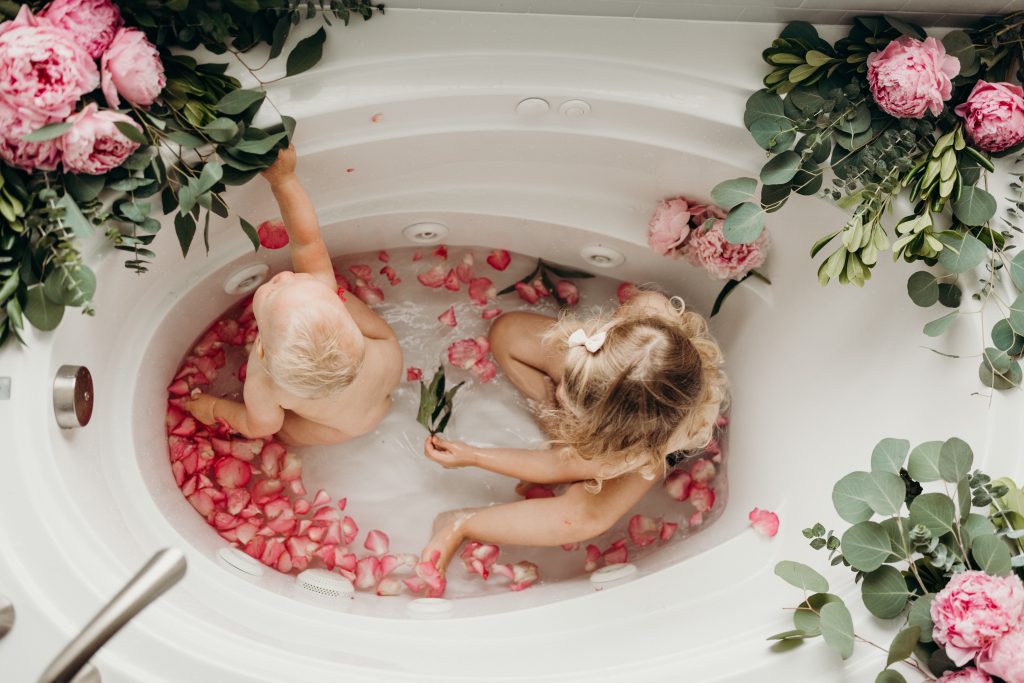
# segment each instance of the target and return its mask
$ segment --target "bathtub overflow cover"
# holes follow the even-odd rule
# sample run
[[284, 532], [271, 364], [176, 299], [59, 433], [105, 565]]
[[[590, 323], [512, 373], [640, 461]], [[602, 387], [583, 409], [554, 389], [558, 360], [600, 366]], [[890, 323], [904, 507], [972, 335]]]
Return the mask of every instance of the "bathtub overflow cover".
[[434, 222], [420, 222], [406, 226], [402, 231], [405, 238], [411, 242], [418, 244], [436, 244], [442, 242], [448, 234], [449, 228], [442, 224]]
[[605, 268], [612, 268], [620, 265], [625, 262], [625, 256], [620, 252], [612, 248], [599, 244], [585, 246], [580, 253], [582, 258], [590, 264], [596, 267]]
[[590, 582], [596, 587], [621, 580], [631, 576], [638, 571], [636, 565], [629, 563], [617, 563], [600, 568], [590, 575]]
[[223, 287], [226, 294], [233, 295], [238, 295], [250, 293], [259, 287], [264, 281], [269, 271], [269, 265], [262, 263], [257, 263], [246, 266], [232, 273], [225, 281]]

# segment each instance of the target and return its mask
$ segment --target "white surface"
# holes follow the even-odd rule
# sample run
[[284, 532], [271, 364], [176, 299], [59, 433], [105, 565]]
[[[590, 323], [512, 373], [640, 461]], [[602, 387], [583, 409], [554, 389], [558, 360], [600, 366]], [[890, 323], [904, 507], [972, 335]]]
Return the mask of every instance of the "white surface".
[[[937, 313], [914, 307], [901, 292], [909, 269], [883, 262], [865, 290], [818, 287], [807, 245], [844, 214], [811, 198], [798, 198], [768, 222], [776, 245], [766, 270], [775, 284], [747, 283], [736, 290], [713, 326], [725, 349], [733, 388], [729, 509], [711, 530], [638, 564], [642, 576], [610, 589], [591, 593], [585, 577], [484, 598], [479, 611], [466, 599], [451, 619], [431, 622], [350, 614], [286, 592], [295, 579], [270, 572], [260, 587], [219, 563], [206, 525], [193, 514], [159, 463], [167, 458], [162, 440], [136, 441], [163, 422], [162, 391], [139, 377], [170, 377], [181, 343], [233, 300], [219, 289], [195, 289], [248, 262], [286, 263], [284, 253], [254, 255], [235, 219], [212, 224], [212, 254], [194, 248], [183, 264], [169, 224], [155, 242], [161, 255], [150, 275], [135, 277], [105, 248], [91, 259], [100, 273], [95, 319], [70, 313], [58, 333], [31, 336], [29, 350], [9, 346], [0, 356], [1, 373], [12, 378], [12, 401], [0, 401], [0, 429], [7, 439], [0, 453], [0, 589], [18, 607], [18, 625], [0, 644], [3, 680], [29, 681], [156, 548], [175, 545], [186, 551], [190, 568], [184, 580], [123, 630], [96, 658], [107, 683], [210, 681], [233, 683], [291, 680], [678, 680], [682, 671], [690, 681], [870, 680], [883, 664], [880, 655], [859, 647], [843, 674], [820, 641], [784, 657], [769, 652], [763, 637], [790, 627], [787, 611], [800, 597], [770, 573], [774, 562], [785, 557], [822, 565], [798, 531], [817, 520], [831, 523], [829, 488], [842, 472], [866, 466], [871, 447], [884, 436], [905, 436], [915, 442], [958, 434], [973, 444], [979, 466], [1008, 475], [1021, 475], [1020, 394], [977, 396], [976, 359], [953, 361], [921, 349], [920, 327]], [[683, 192], [705, 200], [718, 180], [756, 171], [764, 159], [740, 124], [743, 102], [760, 78], [759, 51], [778, 30], [773, 26], [452, 13], [398, 12], [331, 35], [322, 67], [272, 87], [273, 101], [300, 120], [301, 175], [317, 203], [332, 252], [357, 252], [405, 245], [400, 228], [417, 221], [440, 221], [451, 227], [450, 244], [498, 245], [580, 267], [579, 248], [596, 240], [614, 246], [628, 257], [615, 278], [660, 282], [706, 312], [720, 285], [677, 262], [655, 256], [645, 247], [645, 225], [658, 199]], [[52, 375], [62, 363], [86, 364], [96, 379], [97, 409], [90, 427], [61, 434], [50, 408]], [[588, 100], [594, 111], [579, 120], [550, 113], [526, 122], [515, 115], [515, 104], [528, 97]], [[251, 221], [277, 214], [263, 185], [256, 181], [227, 199]], [[746, 528], [746, 512], [755, 505], [779, 512], [780, 536], [767, 541]], [[980, 330], [963, 319], [950, 339], [933, 343], [946, 351], [975, 353]], [[850, 573], [832, 571], [833, 591], [854, 596]], [[858, 610], [857, 630], [870, 638], [879, 627]]]

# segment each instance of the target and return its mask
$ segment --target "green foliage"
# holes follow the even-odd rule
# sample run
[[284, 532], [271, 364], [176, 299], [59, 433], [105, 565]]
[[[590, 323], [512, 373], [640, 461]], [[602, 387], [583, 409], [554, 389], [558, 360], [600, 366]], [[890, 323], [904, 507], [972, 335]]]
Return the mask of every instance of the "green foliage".
[[[766, 216], [782, 207], [794, 193], [828, 198], [850, 213], [845, 225], [814, 241], [810, 257], [821, 258], [816, 275], [823, 286], [833, 281], [864, 287], [882, 252], [891, 249], [893, 260], [920, 261], [941, 271], [914, 273], [907, 291], [916, 305], [927, 307], [938, 303], [953, 310], [923, 325], [924, 335], [938, 338], [954, 327], [964, 300], [987, 302], [998, 284], [1009, 279], [1018, 291], [1024, 291], [1024, 253], [1009, 260], [1018, 233], [1024, 232], [1024, 144], [992, 155], [974, 147], [953, 108], [965, 101], [977, 81], [1019, 81], [1024, 74], [1024, 11], [1001, 17], [987, 17], [965, 30], [949, 31], [942, 40], [948, 52], [958, 58], [961, 72], [953, 81], [953, 93], [940, 114], [915, 119], [894, 117], [877, 106], [866, 80], [866, 58], [900, 36], [926, 37], [922, 27], [894, 17], [873, 16], [855, 17], [847, 35], [834, 43], [822, 39], [811, 24], [792, 21], [761, 55], [769, 70], [763, 79], [764, 88], [749, 95], [742, 119], [754, 142], [769, 153], [759, 173], [761, 190], [754, 178], [729, 179], [716, 186], [715, 201], [730, 211], [724, 227], [727, 241], [748, 243], [762, 232]], [[1024, 353], [1024, 305], [1014, 306], [999, 334], [998, 350], [1013, 350], [1006, 359], [983, 358], [978, 377], [987, 386], [1001, 391], [1021, 385], [1023, 372], [1017, 358]], [[1010, 170], [1014, 178], [1004, 217], [997, 217], [997, 199], [989, 190], [986, 174], [995, 170], [995, 158], [1019, 155]], [[910, 213], [890, 218], [900, 196], [909, 199]], [[961, 277], [982, 268], [987, 272], [982, 279]], [[822, 182], [830, 174], [831, 186]]]
[[453, 400], [457, 391], [465, 382], [461, 382], [446, 391], [446, 380], [444, 367], [440, 366], [428, 385], [420, 379], [420, 402], [417, 415], [417, 421], [425, 427], [432, 435], [443, 432], [451, 418], [454, 407]]
[[[848, 566], [860, 584], [860, 596], [866, 610], [877, 619], [902, 620], [887, 650], [883, 669], [875, 680], [887, 682], [904, 680], [892, 667], [900, 663], [925, 664], [936, 674], [953, 666], [932, 642], [931, 602], [953, 575], [968, 570], [981, 570], [998, 576], [1014, 572], [1024, 577], [1024, 492], [1009, 478], [993, 480], [980, 471], [970, 471], [975, 456], [967, 442], [955, 437], [942, 441], [925, 442], [912, 448], [908, 440], [883, 438], [871, 452], [871, 471], [847, 473], [833, 488], [833, 501], [839, 514], [852, 525], [837, 537], [820, 522], [801, 531], [815, 549], [842, 550], [830, 564]], [[819, 635], [844, 659], [850, 656], [856, 638], [850, 612], [839, 597], [828, 592], [829, 580], [806, 565], [785, 561], [776, 565], [776, 574], [803, 592], [804, 600], [793, 610], [793, 630], [771, 637], [780, 641], [799, 641]], [[919, 481], [934, 482], [932, 490], [924, 490]], [[881, 523], [870, 519], [881, 514]]]

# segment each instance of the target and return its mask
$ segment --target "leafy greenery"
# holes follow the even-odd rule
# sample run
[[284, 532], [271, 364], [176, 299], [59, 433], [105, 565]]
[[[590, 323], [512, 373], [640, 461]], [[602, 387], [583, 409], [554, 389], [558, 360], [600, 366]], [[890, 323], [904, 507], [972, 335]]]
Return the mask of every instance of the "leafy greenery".
[[[997, 158], [1020, 154], [1017, 148], [990, 155], [971, 146], [953, 109], [966, 99], [976, 82], [1021, 81], [1024, 76], [1024, 11], [1001, 17], [987, 17], [966, 30], [952, 30], [941, 39], [947, 51], [960, 60], [960, 73], [953, 81], [953, 93], [940, 116], [900, 120], [881, 110], [873, 99], [866, 77], [868, 56], [904, 34], [920, 40], [927, 36], [920, 26], [884, 15], [856, 17], [847, 36], [831, 44], [821, 38], [811, 23], [791, 22], [761, 55], [769, 70], [760, 89], [747, 100], [743, 121], [753, 140], [768, 153], [758, 180], [749, 177], [723, 181], [711, 192], [716, 202], [730, 210], [724, 229], [727, 240], [737, 243], [751, 242], [762, 231], [766, 214], [779, 210], [794, 193], [824, 197], [851, 212], [846, 224], [813, 243], [811, 258], [823, 253], [817, 275], [822, 286], [834, 280], [864, 286], [883, 251], [891, 249], [893, 258], [940, 268], [936, 275], [924, 269], [912, 274], [906, 288], [914, 303], [925, 308], [937, 304], [954, 309], [924, 325], [926, 336], [941, 337], [969, 312], [960, 307], [993, 304], [1002, 312], [991, 331], [997, 353], [982, 353], [978, 376], [986, 386], [1002, 390], [1022, 384], [1021, 356], [1024, 351], [1024, 253], [1010, 259], [1015, 234], [1024, 231], [1024, 156], [1008, 161], [1013, 180], [1005, 216], [997, 216], [997, 200], [986, 187]], [[908, 198], [913, 212], [890, 221], [898, 197]], [[997, 284], [1012, 286], [1020, 296], [1013, 303], [998, 296]], [[980, 268], [987, 272], [979, 281], [963, 276]], [[975, 288], [965, 298], [963, 289]]]
[[[252, 124], [259, 108], [269, 102], [259, 70], [284, 52], [291, 29], [304, 20], [317, 20], [330, 26], [332, 17], [348, 24], [353, 14], [368, 20], [384, 6], [364, 0], [234, 0], [213, 4], [198, 0], [173, 0], [157, 3], [146, 0], [115, 0], [128, 25], [142, 29], [159, 51], [167, 82], [157, 101], [147, 109], [132, 106], [126, 111], [142, 128], [117, 123], [119, 130], [141, 146], [122, 166], [102, 176], [53, 172], [28, 173], [0, 163], [0, 346], [13, 337], [21, 341], [26, 322], [43, 332], [57, 328], [67, 307], [78, 307], [89, 315], [97, 278], [82, 260], [77, 241], [101, 230], [116, 249], [126, 255], [125, 267], [143, 274], [155, 256], [150, 247], [162, 225], [157, 212], [172, 217], [182, 254], [186, 255], [198, 233], [208, 250], [210, 213], [226, 218], [230, 212], [222, 193], [230, 186], [244, 184], [276, 159], [278, 150], [290, 142], [296, 121], [281, 114], [278, 128], [266, 130]], [[288, 77], [313, 67], [320, 59], [327, 31], [322, 29], [293, 45], [286, 58]], [[227, 75], [228, 63], [201, 63], [185, 52], [202, 47], [217, 55], [227, 55], [257, 80], [257, 88], [243, 90], [238, 80]], [[63, 134], [69, 124], [53, 123], [32, 132], [27, 139], [44, 140]], [[245, 53], [259, 45], [269, 45], [269, 60], [255, 67], [245, 62]], [[0, 20], [17, 15], [21, 2], [0, 3]], [[256, 233], [240, 215], [239, 223], [250, 238]], [[103, 104], [96, 92], [82, 99]]]
[[431, 435], [443, 432], [451, 418], [454, 406], [453, 402], [455, 394], [464, 383], [464, 381], [446, 390], [446, 379], [444, 367], [440, 366], [428, 385], [420, 379], [420, 402], [417, 415], [417, 421], [425, 427]]
[[[793, 630], [770, 636], [769, 640], [801, 641], [819, 636], [845, 660], [852, 654], [856, 641], [868, 643], [886, 654], [883, 670], [875, 681], [905, 681], [903, 675], [891, 667], [900, 663], [925, 675], [954, 667], [932, 640], [931, 602], [954, 574], [968, 570], [980, 570], [995, 575], [1024, 574], [1024, 492], [1009, 478], [994, 480], [977, 470], [970, 472], [975, 456], [967, 443], [955, 437], [944, 441], [925, 442], [912, 449], [907, 440], [890, 438], [878, 442], [871, 455], [871, 471], [850, 473], [837, 482], [832, 493], [837, 513], [852, 526], [839, 536], [819, 523], [802, 531], [814, 550], [827, 550], [832, 566], [848, 566], [861, 586], [861, 599], [869, 613], [878, 619], [903, 619], [904, 623], [887, 648], [857, 636], [850, 611], [841, 597], [829, 592], [829, 580], [807, 565], [786, 560], [776, 564], [775, 574], [804, 593], [802, 602], [793, 610]], [[915, 478], [938, 483], [935, 490], [926, 492]]]

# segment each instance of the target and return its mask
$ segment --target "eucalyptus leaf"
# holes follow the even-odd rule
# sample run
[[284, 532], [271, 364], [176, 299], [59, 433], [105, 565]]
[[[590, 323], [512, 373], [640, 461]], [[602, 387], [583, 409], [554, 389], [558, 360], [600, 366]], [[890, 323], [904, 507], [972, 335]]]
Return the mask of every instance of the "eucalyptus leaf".
[[229, 92], [215, 105], [216, 110], [223, 113], [231, 115], [240, 114], [257, 102], [262, 102], [266, 95], [265, 91], [259, 90], [253, 90], [242, 89]]
[[1020, 251], [1011, 261], [1009, 271], [1012, 280], [1015, 286], [1020, 290], [1024, 290], [1024, 251]]
[[757, 182], [754, 178], [743, 177], [724, 181], [715, 186], [711, 191], [712, 200], [722, 208], [728, 210], [740, 203], [749, 201], [754, 198]]
[[260, 242], [258, 232], [250, 223], [240, 216], [239, 218], [240, 224], [242, 229], [253, 245], [254, 251], [258, 251], [260, 247]]
[[883, 565], [875, 570], [865, 574], [861, 584], [862, 598], [866, 608], [876, 617], [887, 619], [893, 618], [900, 614], [905, 607], [910, 597], [910, 593], [907, 588], [905, 579], [899, 570], [889, 565]]
[[928, 482], [942, 480], [938, 465], [941, 449], [943, 442], [937, 441], [931, 441], [920, 444], [911, 451], [907, 468], [910, 476], [915, 480], [921, 482]]
[[941, 317], [928, 323], [924, 326], [923, 331], [927, 336], [934, 337], [938, 337], [945, 333], [952, 324], [958, 317], [959, 311], [953, 311]]
[[1006, 576], [1012, 571], [1011, 558], [1007, 544], [1000, 538], [994, 535], [982, 535], [974, 539], [971, 548], [971, 555], [978, 568], [991, 575], [998, 576]]
[[761, 181], [767, 185], [780, 184], [788, 183], [796, 174], [800, 167], [801, 161], [800, 155], [796, 151], [789, 150], [780, 153], [767, 162], [761, 170], [760, 175]]
[[962, 300], [962, 291], [958, 285], [954, 283], [939, 283], [939, 302], [944, 306], [950, 308], [958, 308]]
[[745, 106], [743, 121], [745, 127], [749, 130], [756, 121], [767, 118], [774, 119], [784, 119], [788, 124], [789, 120], [784, 114], [784, 107], [782, 99], [778, 94], [763, 89], [755, 92], [749, 96]]
[[961, 541], [966, 549], [970, 550], [975, 539], [986, 536], [995, 534], [997, 530], [993, 523], [986, 516], [971, 512], [966, 517], [961, 524]]
[[979, 366], [979, 378], [983, 384], [998, 390], [1008, 390], [1021, 385], [1023, 373], [1019, 363], [1008, 356], [1005, 351], [989, 347], [984, 350], [982, 360]]
[[812, 636], [820, 635], [820, 611], [826, 604], [835, 603], [843, 603], [840, 597], [830, 593], [815, 593], [803, 602], [794, 610], [793, 619], [795, 629], [805, 632]]
[[236, 144], [233, 148], [239, 151], [254, 154], [263, 154], [270, 151], [279, 142], [286, 137], [286, 133], [282, 132], [276, 134], [270, 135], [262, 139], [256, 140], [244, 140]]
[[197, 228], [195, 221], [191, 214], [187, 214], [175, 213], [174, 220], [175, 231], [183, 257], [187, 257], [188, 252]]
[[786, 118], [765, 118], [756, 119], [750, 127], [750, 133], [757, 144], [768, 151], [780, 151], [790, 148], [796, 136], [796, 129], [792, 121]]
[[52, 301], [46, 296], [42, 285], [36, 285], [27, 289], [23, 311], [24, 315], [34, 327], [42, 331], [52, 331], [58, 326], [64, 314], [65, 306]]
[[220, 143], [226, 143], [233, 139], [238, 133], [238, 126], [235, 121], [224, 117], [219, 117], [202, 127], [202, 131], [208, 135], [213, 140]]
[[961, 439], [954, 437], [944, 442], [940, 450], [938, 465], [940, 475], [945, 482], [956, 483], [969, 472], [973, 461], [973, 453], [969, 445]]
[[91, 300], [95, 293], [97, 281], [94, 272], [85, 264], [77, 266], [63, 266], [52, 270], [43, 283], [44, 293], [50, 301], [67, 306], [77, 307], [85, 305]]
[[885, 669], [876, 676], [874, 683], [907, 683], [905, 677], [898, 671], [891, 669]]
[[141, 130], [138, 124], [121, 121], [116, 121], [115, 126], [119, 132], [133, 142], [140, 144], [147, 144], [148, 140]]
[[851, 614], [843, 602], [832, 602], [823, 606], [820, 613], [820, 626], [823, 638], [830, 647], [838, 652], [844, 661], [852, 655], [854, 647], [854, 632]]
[[963, 273], [971, 270], [981, 264], [988, 253], [988, 249], [980, 240], [968, 233], [959, 233], [948, 231], [939, 234], [938, 238], [944, 247], [939, 253], [938, 257], [939, 263], [953, 273]]
[[745, 244], [755, 241], [763, 229], [765, 217], [764, 211], [756, 204], [745, 202], [733, 208], [726, 217], [723, 227], [723, 233], [727, 241], [734, 244]]
[[908, 617], [908, 625], [919, 627], [919, 642], [928, 643], [932, 641], [932, 636], [933, 624], [930, 613], [930, 608], [935, 597], [935, 593], [929, 593], [917, 598], [912, 605]]
[[21, 141], [26, 142], [40, 142], [50, 140], [63, 135], [71, 128], [72, 124], [68, 122], [58, 122], [47, 124], [21, 137]]
[[915, 498], [910, 507], [909, 522], [911, 527], [919, 524], [925, 527], [935, 536], [941, 536], [946, 533], [953, 531], [954, 527], [955, 508], [953, 502], [948, 496], [938, 493], [925, 493]]
[[929, 307], [935, 304], [939, 299], [939, 291], [938, 282], [935, 276], [931, 273], [927, 271], [919, 271], [912, 274], [908, 280], [907, 285], [908, 295], [915, 304], [922, 307]]
[[72, 230], [76, 237], [84, 239], [92, 237], [94, 233], [93, 226], [84, 215], [75, 200], [69, 193], [65, 193], [56, 201], [56, 205], [64, 209], [64, 220]]
[[863, 521], [849, 528], [843, 535], [841, 539], [841, 547], [844, 558], [858, 571], [871, 572], [879, 568], [891, 554], [891, 543], [888, 535], [879, 524], [869, 521]]
[[886, 664], [886, 666], [890, 666], [895, 663], [911, 657], [920, 637], [921, 629], [917, 626], [911, 625], [899, 632], [892, 642], [889, 649]]
[[843, 520], [853, 524], [867, 520], [872, 516], [873, 511], [867, 500], [866, 490], [871, 485], [869, 473], [857, 471], [848, 474], [843, 477], [834, 485], [832, 493], [832, 501], [837, 512]]
[[781, 561], [775, 565], [774, 573], [789, 584], [806, 591], [812, 591], [818, 593], [824, 593], [828, 591], [829, 587], [827, 580], [815, 570], [807, 565], [792, 561]]
[[872, 471], [865, 482], [864, 500], [874, 512], [883, 515], [890, 515], [897, 514], [903, 503], [906, 492], [906, 487], [899, 475], [888, 472], [882, 472]]
[[962, 187], [960, 199], [953, 204], [954, 216], [967, 226], [982, 226], [992, 218], [995, 214], [997, 206], [995, 198], [982, 188], [972, 185]]

